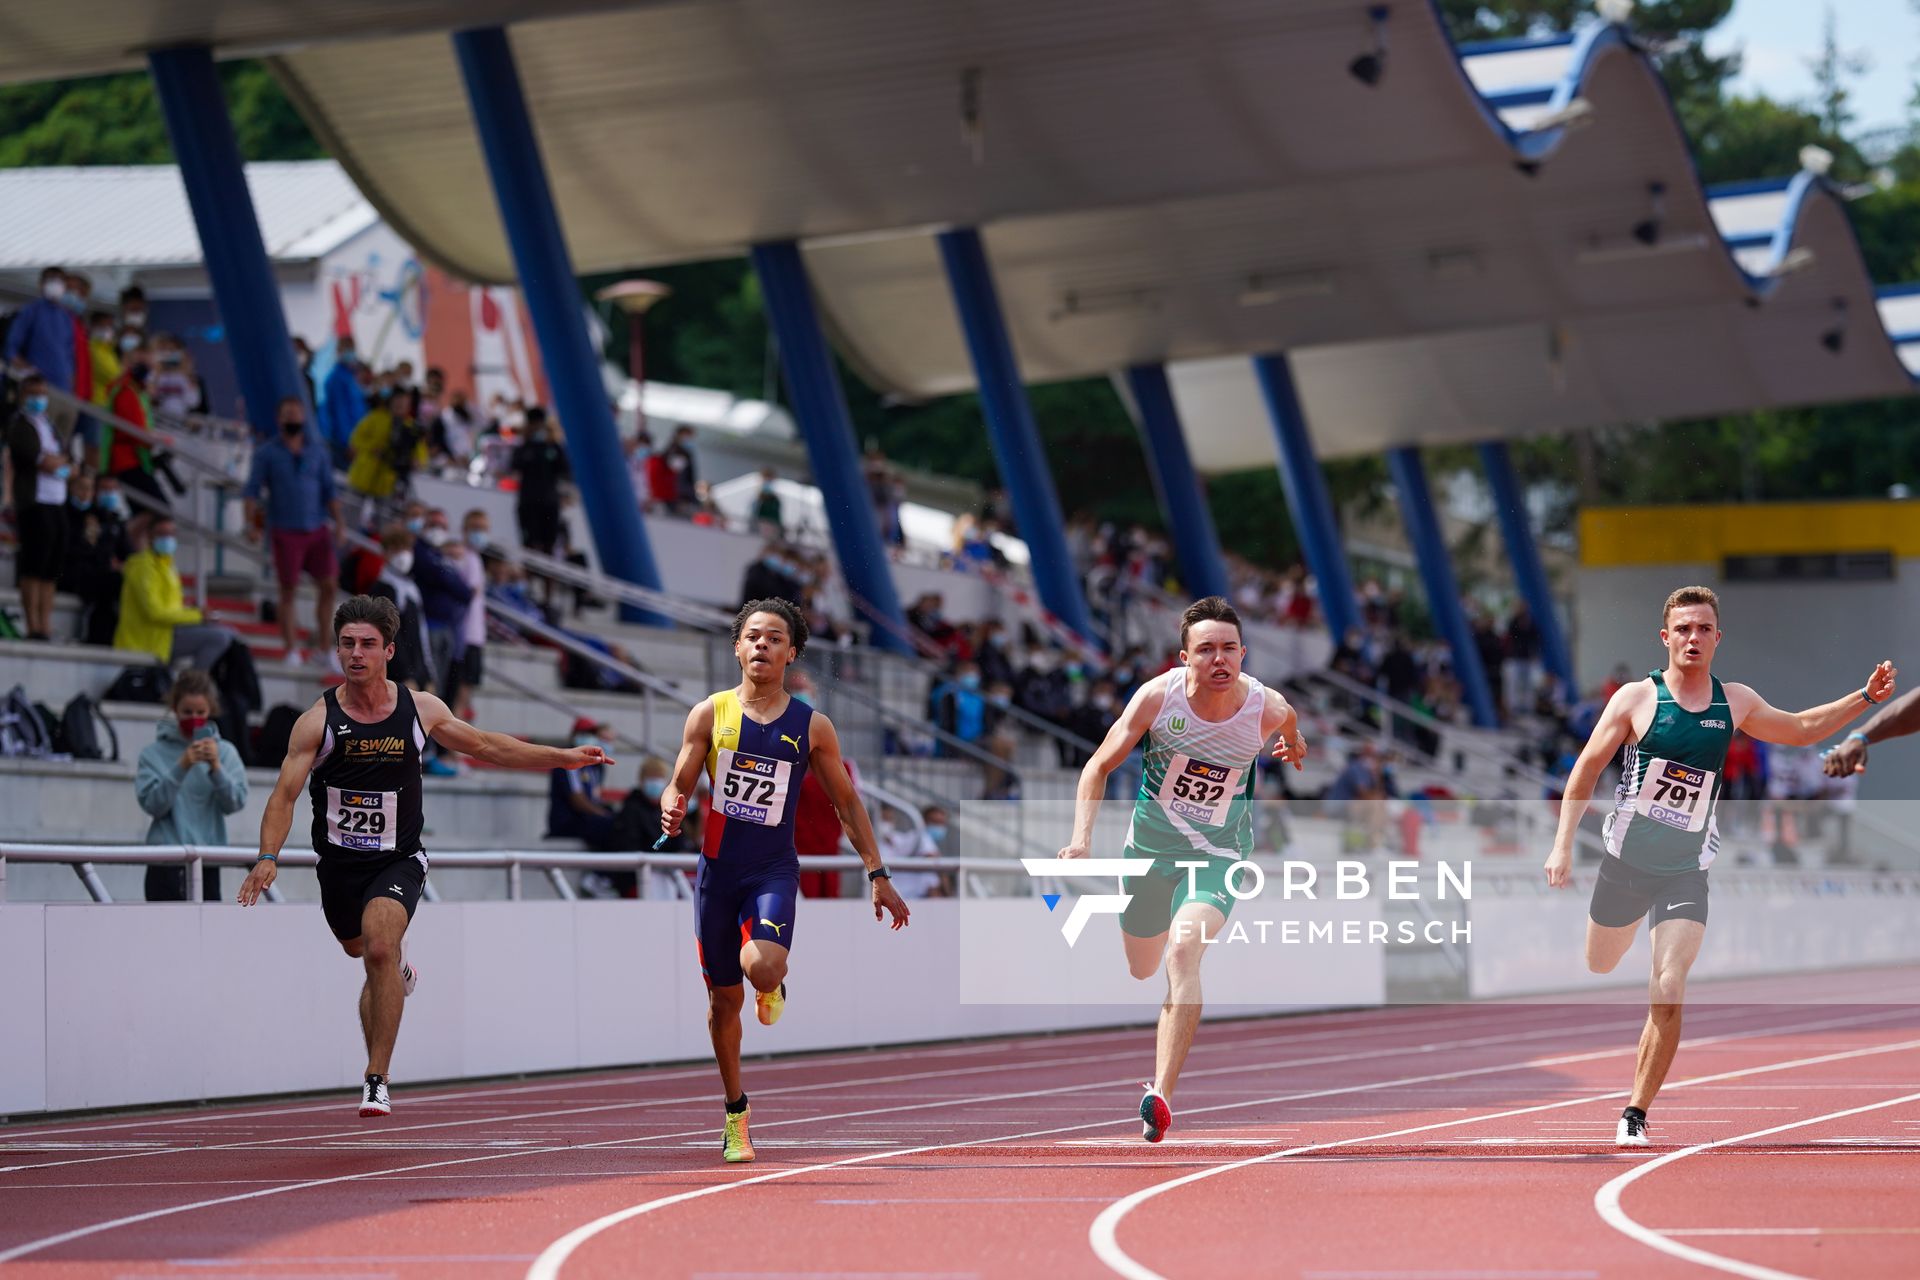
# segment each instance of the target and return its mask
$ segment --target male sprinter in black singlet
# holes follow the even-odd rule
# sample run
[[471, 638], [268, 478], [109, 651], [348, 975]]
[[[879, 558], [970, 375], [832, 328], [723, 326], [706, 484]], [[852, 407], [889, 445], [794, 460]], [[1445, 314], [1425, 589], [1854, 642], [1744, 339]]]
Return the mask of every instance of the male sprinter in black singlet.
[[1735, 729], [1762, 741], [1798, 747], [1815, 743], [1892, 694], [1897, 673], [1890, 662], [1879, 663], [1866, 685], [1825, 706], [1797, 713], [1776, 710], [1745, 685], [1721, 683], [1709, 670], [1720, 637], [1717, 598], [1709, 587], [1695, 586], [1675, 590], [1665, 601], [1660, 637], [1670, 656], [1666, 668], [1621, 688], [1609, 702], [1567, 781], [1555, 842], [1544, 868], [1549, 885], [1563, 888], [1569, 881], [1574, 835], [1601, 771], [1625, 742], [1626, 760], [1606, 828], [1606, 851], [1590, 907], [1585, 956], [1592, 972], [1610, 973], [1631, 945], [1641, 919], [1652, 913], [1652, 965], [1649, 1015], [1640, 1040], [1633, 1092], [1615, 1131], [1618, 1146], [1649, 1145], [1646, 1113], [1665, 1078], [1679, 1044], [1685, 981], [1702, 943], [1708, 912], [1708, 870], [1720, 840], [1715, 819], [1727, 752]]
[[508, 736], [483, 732], [455, 718], [439, 697], [411, 691], [385, 677], [401, 617], [391, 601], [357, 595], [339, 606], [332, 621], [345, 684], [329, 690], [295, 723], [279, 778], [262, 818], [259, 858], [238, 894], [242, 906], [253, 905], [277, 877], [277, 857], [290, 831], [296, 797], [303, 783], [309, 783], [313, 815], [312, 838], [325, 920], [349, 956], [363, 959], [366, 975], [358, 1010], [369, 1057], [358, 1112], [363, 1117], [390, 1115], [388, 1072], [406, 995], [413, 991], [417, 975], [401, 959], [402, 940], [425, 884], [428, 860], [422, 849], [421, 752], [429, 736], [449, 749], [504, 767], [541, 770], [613, 763], [599, 746], [559, 749], [533, 745]]
[[696, 948], [708, 992], [710, 1034], [724, 1089], [723, 1160], [739, 1163], [754, 1160], [739, 1059], [745, 978], [756, 990], [757, 1017], [765, 1025], [776, 1023], [784, 1009], [788, 958], [793, 945], [799, 870], [792, 825], [800, 788], [809, 767], [814, 771], [867, 871], [875, 920], [890, 912], [892, 929], [907, 925], [910, 913], [883, 867], [870, 821], [842, 764], [836, 732], [828, 718], [786, 693], [783, 673], [803, 652], [809, 631], [800, 610], [782, 598], [749, 601], [737, 614], [731, 631], [743, 681], [698, 703], [687, 718], [681, 751], [661, 803], [663, 833], [677, 834], [703, 767], [712, 789], [695, 889]]

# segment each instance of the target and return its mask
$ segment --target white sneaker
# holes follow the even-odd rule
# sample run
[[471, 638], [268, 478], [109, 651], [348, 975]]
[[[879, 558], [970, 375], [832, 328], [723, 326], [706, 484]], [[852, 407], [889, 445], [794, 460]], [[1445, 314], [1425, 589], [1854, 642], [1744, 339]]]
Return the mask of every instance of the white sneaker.
[[418, 973], [410, 963], [403, 962], [400, 973], [403, 983], [404, 994], [410, 996], [414, 993], [418, 980]]
[[387, 1079], [381, 1076], [368, 1076], [363, 1083], [363, 1090], [357, 1113], [363, 1118], [384, 1117], [391, 1115], [391, 1107]]
[[1619, 1120], [1616, 1132], [1616, 1145], [1624, 1147], [1631, 1146], [1650, 1146], [1650, 1136], [1645, 1119], [1641, 1117], [1623, 1115]]

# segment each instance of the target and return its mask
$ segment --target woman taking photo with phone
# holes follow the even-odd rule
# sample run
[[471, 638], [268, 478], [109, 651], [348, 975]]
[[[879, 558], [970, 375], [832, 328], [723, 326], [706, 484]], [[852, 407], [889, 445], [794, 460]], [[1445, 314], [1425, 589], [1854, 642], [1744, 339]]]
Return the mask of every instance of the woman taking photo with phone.
[[[192, 845], [223, 846], [228, 843], [226, 818], [244, 808], [247, 798], [247, 779], [237, 747], [222, 738], [214, 719], [219, 713], [218, 695], [205, 672], [192, 668], [177, 675], [168, 698], [168, 712], [159, 722], [155, 741], [142, 750], [136, 776], [136, 799], [152, 820], [144, 843], [151, 845]], [[148, 865], [144, 893], [148, 901], [181, 901], [187, 899], [187, 867], [179, 863]], [[203, 901], [220, 902], [219, 867], [207, 864], [203, 870]]]

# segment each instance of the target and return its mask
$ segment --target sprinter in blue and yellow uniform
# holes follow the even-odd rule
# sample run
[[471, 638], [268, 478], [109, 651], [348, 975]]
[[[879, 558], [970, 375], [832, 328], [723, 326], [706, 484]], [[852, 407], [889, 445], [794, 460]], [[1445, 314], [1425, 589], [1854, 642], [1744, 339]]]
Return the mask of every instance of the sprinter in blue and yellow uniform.
[[661, 799], [663, 833], [677, 834], [703, 768], [711, 790], [695, 887], [696, 948], [709, 996], [709, 1028], [724, 1089], [723, 1158], [729, 1162], [752, 1162], [748, 1099], [741, 1084], [740, 1053], [744, 980], [754, 985], [759, 1022], [772, 1026], [785, 1008], [788, 957], [793, 946], [799, 870], [794, 841], [794, 811], [802, 781], [810, 767], [815, 772], [868, 873], [875, 920], [888, 913], [895, 930], [907, 924], [910, 915], [881, 862], [872, 826], [842, 763], [832, 722], [784, 690], [784, 671], [803, 651], [809, 631], [798, 608], [782, 598], [745, 603], [733, 622], [732, 636], [743, 679], [738, 687], [713, 694], [690, 711], [672, 779]]
[[1611, 972], [1629, 949], [1642, 920], [1651, 918], [1652, 967], [1649, 1014], [1640, 1040], [1632, 1095], [1616, 1126], [1617, 1146], [1650, 1146], [1647, 1113], [1671, 1066], [1680, 1039], [1685, 981], [1702, 945], [1709, 913], [1709, 868], [1719, 848], [1717, 810], [1728, 747], [1736, 730], [1768, 743], [1803, 747], [1817, 742], [1893, 694], [1898, 674], [1890, 660], [1879, 663], [1865, 684], [1828, 704], [1796, 713], [1775, 709], [1747, 685], [1721, 682], [1710, 670], [1722, 636], [1716, 593], [1702, 585], [1671, 592], [1663, 607], [1660, 640], [1668, 655], [1667, 665], [1615, 692], [1578, 759], [1566, 784], [1554, 845], [1543, 870], [1551, 887], [1569, 884], [1575, 834], [1602, 770], [1625, 745], [1624, 766], [1606, 826], [1606, 855], [1600, 863], [1586, 930], [1586, 962], [1593, 973]]

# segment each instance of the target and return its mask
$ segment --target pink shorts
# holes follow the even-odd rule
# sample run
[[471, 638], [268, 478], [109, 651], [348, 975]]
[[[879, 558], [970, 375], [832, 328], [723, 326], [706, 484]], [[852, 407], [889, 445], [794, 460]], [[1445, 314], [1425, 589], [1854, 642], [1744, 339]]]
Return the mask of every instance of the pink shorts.
[[278, 582], [284, 587], [296, 586], [303, 571], [316, 580], [332, 580], [339, 575], [331, 528], [324, 527], [306, 531], [275, 529], [271, 531], [272, 554]]

